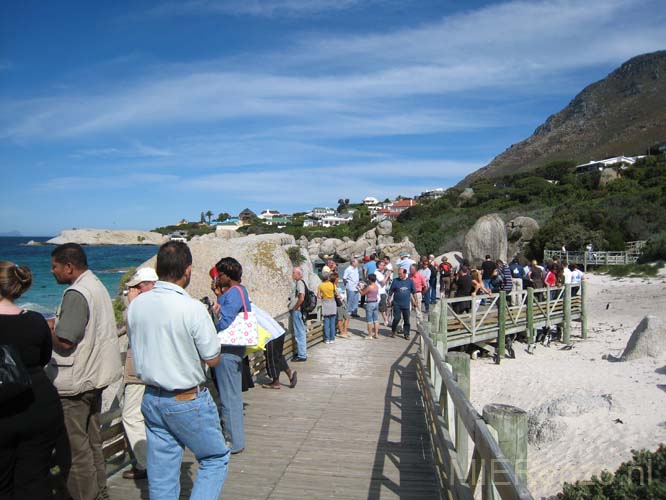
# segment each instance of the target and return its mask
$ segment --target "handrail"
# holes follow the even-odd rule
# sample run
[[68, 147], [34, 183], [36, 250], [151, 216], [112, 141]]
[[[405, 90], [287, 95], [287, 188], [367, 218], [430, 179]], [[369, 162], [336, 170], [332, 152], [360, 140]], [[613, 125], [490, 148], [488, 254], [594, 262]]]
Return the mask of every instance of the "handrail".
[[[499, 475], [503, 481], [492, 482], [503, 500], [529, 500], [534, 499], [524, 482], [517, 476], [513, 467], [500, 448], [489, 427], [473, 406], [455, 379], [454, 375], [445, 362], [443, 358], [421, 323], [419, 327], [422, 348], [419, 355], [422, 366], [422, 374], [428, 385], [428, 391], [434, 391], [434, 385], [425, 366], [434, 367], [442, 382], [442, 392], [450, 397], [456, 412], [476, 446], [475, 455], [481, 458], [485, 467], [490, 469], [490, 474], [485, 475], [491, 479]], [[478, 471], [475, 470], [476, 464], [472, 463], [469, 473], [456, 466], [450, 468], [456, 477], [449, 477], [449, 487], [458, 484], [463, 488], [455, 496], [466, 498], [474, 494], [474, 488], [478, 482]], [[455, 449], [444, 423], [441, 419], [443, 411], [438, 403], [431, 398], [426, 398], [427, 402], [434, 406], [429, 409], [439, 417], [435, 423], [436, 431], [435, 442], [440, 443], [439, 450], [442, 456], [452, 457]], [[439, 464], [446, 468], [448, 464]], [[438, 401], [443, 401], [441, 395]]]

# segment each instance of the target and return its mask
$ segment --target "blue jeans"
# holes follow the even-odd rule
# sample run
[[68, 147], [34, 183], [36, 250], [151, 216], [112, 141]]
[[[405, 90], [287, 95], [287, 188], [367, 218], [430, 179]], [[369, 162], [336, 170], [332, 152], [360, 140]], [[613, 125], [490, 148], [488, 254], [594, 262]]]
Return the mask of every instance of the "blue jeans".
[[327, 315], [323, 317], [324, 321], [324, 339], [328, 341], [334, 341], [336, 332], [336, 315]]
[[375, 323], [379, 321], [378, 316], [378, 302], [366, 302], [366, 322], [369, 324]]
[[[216, 381], [220, 397], [222, 422], [224, 427], [224, 433], [231, 443], [231, 452], [237, 452], [243, 450], [245, 445], [242, 387], [242, 372], [243, 356], [230, 352], [225, 352], [223, 347], [219, 364], [215, 367]], [[225, 349], [240, 349], [236, 347], [228, 347]], [[243, 353], [245, 348], [240, 348]]]
[[410, 307], [402, 308], [398, 304], [393, 304], [393, 314], [394, 316], [391, 328], [393, 334], [395, 333], [402, 316], [403, 322], [403, 332], [406, 337], [409, 337], [410, 331]]
[[149, 498], [164, 500], [177, 500], [180, 495], [180, 482], [181, 464], [184, 447], [190, 448], [199, 463], [197, 476], [192, 489], [190, 499], [201, 500], [217, 499], [221, 494], [228, 470], [229, 452], [221, 431], [218, 413], [214, 402], [207, 389], [202, 390], [193, 401], [177, 401], [173, 393], [152, 387], [146, 386], [141, 408], [145, 421], [147, 444], [147, 467], [149, 478]]
[[[425, 293], [422, 293], [423, 303], [424, 301], [425, 307], [425, 312], [428, 313], [430, 308], [429, 306], [430, 302], [430, 289], [427, 289]], [[420, 308], [420, 303], [419, 306]]]
[[357, 290], [353, 290], [347, 289], [347, 311], [351, 314], [357, 314], [358, 307], [360, 294]]
[[434, 283], [430, 283], [428, 291], [429, 295], [429, 302], [434, 305], [437, 301], [437, 284], [435, 281]]
[[294, 336], [297, 346], [297, 355], [299, 358], [306, 359], [307, 355], [306, 327], [300, 310], [296, 311], [292, 311], [291, 315], [293, 327], [294, 333], [293, 331]]

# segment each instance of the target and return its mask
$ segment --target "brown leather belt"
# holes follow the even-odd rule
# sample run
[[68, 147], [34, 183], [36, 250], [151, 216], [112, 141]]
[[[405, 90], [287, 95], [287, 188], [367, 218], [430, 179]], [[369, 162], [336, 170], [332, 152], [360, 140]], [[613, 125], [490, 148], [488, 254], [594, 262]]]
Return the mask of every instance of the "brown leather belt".
[[160, 387], [154, 386], [149, 386], [158, 391], [159, 396], [163, 396], [167, 397], [172, 396], [177, 400], [182, 401], [190, 401], [196, 399], [197, 395], [204, 390], [204, 385], [199, 385], [188, 389], [184, 389], [168, 390]]

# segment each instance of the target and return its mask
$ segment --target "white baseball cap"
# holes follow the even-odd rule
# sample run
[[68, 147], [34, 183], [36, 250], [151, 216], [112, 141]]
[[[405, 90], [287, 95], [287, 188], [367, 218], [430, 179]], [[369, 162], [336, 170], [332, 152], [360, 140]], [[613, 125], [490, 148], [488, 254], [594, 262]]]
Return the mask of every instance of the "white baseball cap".
[[138, 269], [127, 284], [128, 287], [133, 287], [143, 282], [152, 282], [159, 281], [155, 269], [148, 267]]

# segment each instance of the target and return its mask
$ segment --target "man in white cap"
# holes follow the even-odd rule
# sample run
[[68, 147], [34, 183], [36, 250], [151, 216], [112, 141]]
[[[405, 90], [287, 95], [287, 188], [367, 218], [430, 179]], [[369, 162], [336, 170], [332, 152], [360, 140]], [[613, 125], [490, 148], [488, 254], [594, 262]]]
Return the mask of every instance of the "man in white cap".
[[396, 263], [397, 267], [404, 269], [408, 276], [409, 274], [411, 265], [416, 263], [410, 258], [410, 254], [404, 251], [399, 254], [399, 259]]
[[[145, 389], [145, 385], [136, 375], [130, 346], [128, 347], [125, 364], [124, 375], [124, 400], [122, 412], [122, 421], [129, 444], [136, 461], [132, 468], [123, 472], [122, 477], [126, 479], [143, 479], [147, 478], [146, 465], [146, 450], [147, 444], [144, 419], [141, 410], [141, 405]], [[127, 297], [129, 302], [142, 293], [152, 290], [158, 278], [156, 271], [152, 268], [147, 267], [138, 269], [127, 284], [128, 290]]]

